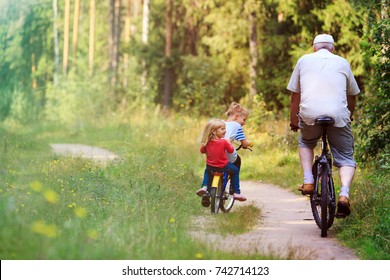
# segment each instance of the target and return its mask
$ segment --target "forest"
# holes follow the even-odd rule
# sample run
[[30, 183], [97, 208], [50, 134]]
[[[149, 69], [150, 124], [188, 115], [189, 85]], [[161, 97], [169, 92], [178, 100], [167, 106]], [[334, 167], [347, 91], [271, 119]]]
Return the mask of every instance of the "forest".
[[259, 125], [266, 117], [276, 118], [285, 117], [289, 102], [289, 96], [285, 88], [294, 65], [301, 55], [312, 52], [312, 40], [317, 33], [330, 33], [335, 38], [337, 54], [348, 59], [361, 90], [355, 126], [359, 135], [358, 154], [362, 161], [375, 157], [388, 168], [389, 108], [389, 21], [388, 0], [361, 1], [327, 0], [322, 1], [306, 0], [178, 0], [93, 0], [87, 1], [73, 0], [0, 0], [0, 11], [0, 81], [1, 85], [0, 120], [26, 124], [37, 121], [52, 121], [65, 124], [72, 124], [83, 119], [98, 118], [107, 113], [158, 106], [165, 113], [178, 112], [194, 116], [214, 116], [233, 101], [241, 101], [252, 109]]

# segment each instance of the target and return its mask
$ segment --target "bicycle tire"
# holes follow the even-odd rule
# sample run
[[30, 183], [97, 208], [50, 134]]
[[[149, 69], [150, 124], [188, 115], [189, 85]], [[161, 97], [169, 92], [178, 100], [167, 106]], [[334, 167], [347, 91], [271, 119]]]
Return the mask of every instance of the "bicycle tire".
[[[322, 218], [321, 217], [321, 202], [322, 198], [321, 196], [322, 192], [321, 191], [322, 187], [320, 186], [321, 182], [321, 176], [316, 175], [322, 173], [321, 165], [317, 161], [313, 165], [313, 175], [315, 179], [315, 183], [316, 185], [312, 195], [310, 195], [310, 202], [313, 215], [315, 221], [318, 227], [321, 229]], [[335, 198], [333, 179], [330, 174], [330, 170], [328, 169], [329, 178], [328, 182], [329, 182], [327, 190], [328, 192], [328, 206], [327, 213], [328, 211], [327, 224], [328, 229], [333, 225], [335, 214], [336, 207]]]
[[226, 183], [224, 179], [223, 181], [224, 181], [223, 185], [224, 185], [221, 189], [221, 195], [220, 197], [222, 198], [220, 203], [220, 207], [221, 209], [224, 213], [228, 213], [232, 208], [234, 204], [234, 195], [233, 197], [234, 192], [230, 192], [230, 188], [227, 186], [229, 182], [229, 179], [226, 179]]
[[321, 237], [325, 237], [327, 236], [328, 224], [328, 207], [330, 204], [329, 197], [328, 193], [329, 193], [328, 189], [329, 181], [329, 173], [328, 166], [324, 165], [322, 169], [321, 176]]
[[221, 177], [218, 182], [218, 186], [217, 188], [213, 187], [211, 187], [211, 194], [210, 192], [211, 200], [211, 212], [212, 214], [216, 214], [219, 212], [221, 199], [221, 198], [222, 181], [223, 181]]
[[330, 170], [329, 175], [329, 185], [328, 183], [329, 188], [328, 197], [329, 197], [328, 214], [328, 229], [332, 226], [334, 221], [336, 208], [335, 196], [335, 192], [333, 178]]
[[316, 223], [319, 228], [321, 228], [321, 215], [320, 217], [321, 210], [320, 206], [321, 200], [319, 182], [320, 182], [318, 174], [320, 174], [321, 173], [320, 166], [317, 160], [316, 160], [313, 165], [312, 172], [313, 172], [313, 176], [315, 180], [315, 187], [313, 192], [310, 196], [310, 202], [313, 216]]

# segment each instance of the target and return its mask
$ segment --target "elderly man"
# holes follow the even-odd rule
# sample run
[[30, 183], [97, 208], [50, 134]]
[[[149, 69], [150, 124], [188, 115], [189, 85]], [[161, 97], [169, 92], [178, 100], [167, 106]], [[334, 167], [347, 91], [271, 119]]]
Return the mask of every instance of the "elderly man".
[[329, 143], [334, 160], [334, 165], [339, 168], [339, 173], [341, 184], [341, 189], [337, 205], [336, 217], [344, 217], [350, 214], [349, 189], [353, 180], [356, 164], [353, 154], [354, 141], [351, 129], [351, 121], [356, 103], [356, 96], [360, 91], [347, 60], [334, 54], [334, 40], [332, 36], [327, 34], [321, 34], [316, 36], [313, 43], [314, 53], [302, 56], [298, 61], [291, 76], [287, 89], [291, 91], [290, 106], [290, 126], [293, 131], [300, 129], [299, 145], [299, 154], [304, 180], [303, 184], [299, 189], [303, 195], [310, 194], [314, 188], [314, 180], [312, 172], [312, 166], [314, 154], [313, 150], [322, 134], [321, 128], [314, 123], [316, 118], [325, 116], [332, 117], [335, 121], [334, 126], [328, 128], [328, 135]]

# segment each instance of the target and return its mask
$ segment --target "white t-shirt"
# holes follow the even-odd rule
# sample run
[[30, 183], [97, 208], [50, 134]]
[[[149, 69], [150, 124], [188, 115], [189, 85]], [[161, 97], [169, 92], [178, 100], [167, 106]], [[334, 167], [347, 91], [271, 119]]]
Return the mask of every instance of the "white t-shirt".
[[[246, 139], [244, 134], [243, 131], [241, 124], [238, 123], [234, 121], [228, 121], [230, 122], [225, 122], [226, 126], [226, 130], [225, 139], [232, 142], [232, 141], [236, 140], [241, 141]], [[230, 162], [234, 163], [236, 161], [237, 157], [237, 152], [236, 150], [232, 153], [227, 153], [227, 156]]]
[[334, 118], [336, 127], [343, 127], [350, 122], [350, 113], [347, 107], [347, 95], [357, 95], [360, 91], [356, 82], [349, 64], [344, 58], [333, 54], [324, 48], [316, 52], [302, 56], [298, 61], [291, 76], [287, 89], [293, 92], [301, 94], [299, 114], [300, 118], [308, 125], [313, 125], [316, 118], [324, 116], [328, 116]]

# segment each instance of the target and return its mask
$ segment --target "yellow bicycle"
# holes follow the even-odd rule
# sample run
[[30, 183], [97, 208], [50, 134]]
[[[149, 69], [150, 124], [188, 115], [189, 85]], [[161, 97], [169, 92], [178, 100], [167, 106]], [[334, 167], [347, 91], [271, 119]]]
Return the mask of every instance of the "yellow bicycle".
[[[210, 194], [211, 214], [217, 214], [220, 208], [223, 212], [227, 213], [231, 210], [234, 204], [234, 191], [232, 186], [227, 187], [228, 183], [230, 179], [228, 174], [226, 172], [212, 171], [212, 181], [210, 190]], [[236, 150], [240, 150], [244, 146], [240, 145]], [[245, 149], [248, 149], [252, 151], [250, 147], [254, 144], [251, 142], [251, 146]]]

